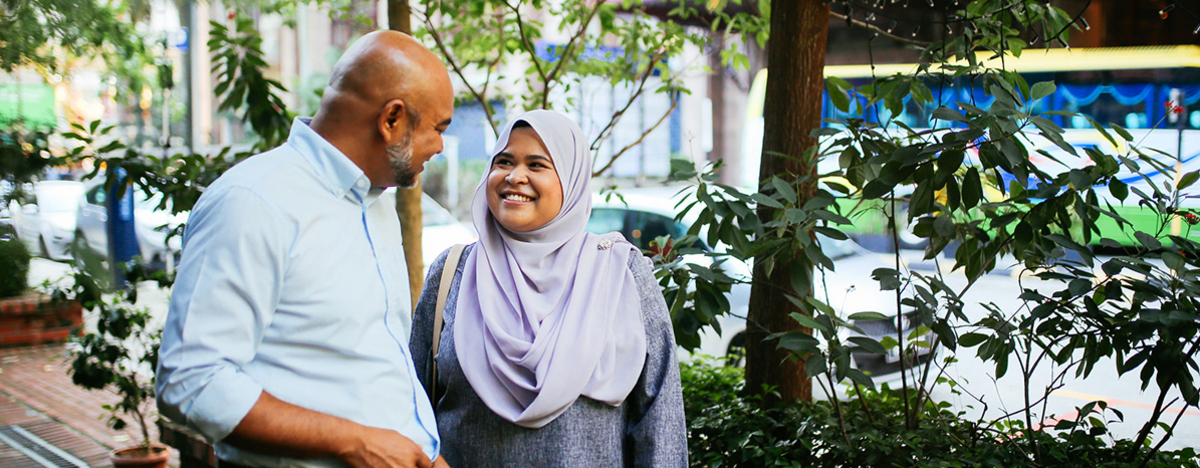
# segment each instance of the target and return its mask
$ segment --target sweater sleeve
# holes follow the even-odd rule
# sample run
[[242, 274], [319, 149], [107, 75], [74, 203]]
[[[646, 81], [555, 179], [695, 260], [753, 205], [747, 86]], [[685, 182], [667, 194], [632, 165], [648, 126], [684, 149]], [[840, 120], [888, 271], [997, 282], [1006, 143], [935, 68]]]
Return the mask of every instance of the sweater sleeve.
[[664, 298], [654, 278], [649, 259], [639, 254], [629, 262], [637, 283], [646, 335], [647, 358], [642, 375], [627, 401], [630, 405], [626, 433], [633, 451], [631, 458], [635, 467], [688, 467], [686, 432], [679, 367], [672, 325]]

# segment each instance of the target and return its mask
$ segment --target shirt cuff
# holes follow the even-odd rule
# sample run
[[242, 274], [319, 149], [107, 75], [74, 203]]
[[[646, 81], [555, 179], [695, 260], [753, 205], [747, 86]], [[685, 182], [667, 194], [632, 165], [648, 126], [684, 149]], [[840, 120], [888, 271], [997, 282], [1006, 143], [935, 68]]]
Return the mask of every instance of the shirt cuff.
[[230, 434], [255, 405], [263, 391], [262, 386], [245, 374], [232, 367], [227, 367], [213, 374], [209, 383], [197, 396], [187, 417], [191, 424], [212, 442], [221, 441]]

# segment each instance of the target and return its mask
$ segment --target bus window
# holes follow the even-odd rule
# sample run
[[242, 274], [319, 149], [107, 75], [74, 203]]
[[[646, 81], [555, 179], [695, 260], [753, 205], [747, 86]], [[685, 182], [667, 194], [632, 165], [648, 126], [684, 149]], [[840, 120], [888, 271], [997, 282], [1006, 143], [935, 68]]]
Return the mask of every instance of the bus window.
[[[1101, 124], [1121, 124], [1138, 123], [1137, 127], [1129, 124], [1129, 128], [1145, 128], [1149, 126], [1147, 114], [1149, 104], [1155, 87], [1151, 84], [1084, 85], [1064, 85], [1059, 88], [1065, 100], [1065, 109], [1085, 114]], [[1072, 118], [1068, 128], [1091, 128], [1091, 124], [1082, 118]], [[1134, 118], [1127, 117], [1130, 114], [1135, 114]]]

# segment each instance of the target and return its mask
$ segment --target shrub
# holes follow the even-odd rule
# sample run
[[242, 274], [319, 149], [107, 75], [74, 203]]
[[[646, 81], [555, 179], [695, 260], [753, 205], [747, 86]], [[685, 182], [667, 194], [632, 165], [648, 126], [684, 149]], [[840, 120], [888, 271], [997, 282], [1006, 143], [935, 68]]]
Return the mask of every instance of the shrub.
[[[744, 396], [739, 370], [717, 367], [702, 360], [681, 365], [691, 464], [695, 467], [1039, 467], [1115, 468], [1119, 467], [1198, 468], [1200, 461], [1193, 449], [1154, 453], [1144, 466], [1140, 463], [1151, 451], [1143, 446], [1136, 462], [1122, 462], [1135, 444], [1127, 439], [1108, 443], [1106, 431], [1081, 417], [1069, 430], [1036, 432], [1037, 448], [1033, 447], [1020, 422], [1007, 422], [997, 427], [964, 418], [964, 413], [950, 410], [950, 404], [933, 402], [924, 405], [924, 422], [914, 430], [905, 430], [904, 405], [901, 392], [884, 387], [879, 390], [862, 389], [862, 400], [855, 398], [841, 402], [842, 422], [830, 401], [785, 403], [771, 408], [761, 408], [761, 396]], [[1034, 449], [1041, 452], [1043, 465], [1034, 462]]]
[[11, 226], [3, 225], [0, 229], [0, 299], [19, 295], [27, 289], [28, 283], [28, 278], [31, 256], [25, 246], [16, 238], [15, 233]]

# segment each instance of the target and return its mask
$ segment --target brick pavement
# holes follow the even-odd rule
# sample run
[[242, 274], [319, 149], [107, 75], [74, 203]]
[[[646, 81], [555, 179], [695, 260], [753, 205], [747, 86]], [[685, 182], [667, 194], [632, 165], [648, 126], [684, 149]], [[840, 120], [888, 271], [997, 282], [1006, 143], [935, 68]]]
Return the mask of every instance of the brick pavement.
[[[107, 413], [101, 405], [118, 402], [119, 396], [110, 391], [89, 391], [73, 384], [67, 372], [69, 365], [64, 344], [0, 349], [0, 426], [18, 425], [53, 443], [94, 467], [108, 467], [107, 452], [116, 447], [128, 446], [137, 436], [135, 431], [115, 431], [107, 427]], [[6, 453], [7, 446], [0, 443], [0, 466], [20, 466], [12, 459], [6, 460], [6, 456], [13, 457], [12, 453]], [[157, 441], [157, 429], [151, 426], [152, 436]], [[172, 466], [178, 466], [178, 460], [172, 460]]]

